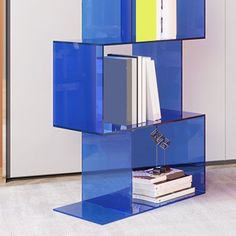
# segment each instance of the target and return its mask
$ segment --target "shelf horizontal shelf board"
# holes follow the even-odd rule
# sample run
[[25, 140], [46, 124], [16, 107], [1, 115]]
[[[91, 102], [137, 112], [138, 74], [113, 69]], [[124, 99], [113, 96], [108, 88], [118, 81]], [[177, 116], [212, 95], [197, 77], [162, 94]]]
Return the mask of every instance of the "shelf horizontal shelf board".
[[[54, 209], [54, 211], [78, 218], [91, 222], [102, 225], [108, 224], [117, 221], [152, 210], [168, 205], [184, 200], [197, 196], [204, 194], [206, 190], [205, 187], [205, 163], [188, 163], [190, 164], [178, 165], [174, 165], [171, 167], [182, 169], [186, 174], [194, 176], [193, 177], [192, 187], [195, 187], [195, 193], [187, 195], [164, 202], [158, 204], [150, 202], [134, 199], [132, 196], [132, 191], [129, 192], [129, 195], [124, 195], [128, 191], [122, 187], [124, 187], [122, 178], [119, 178], [115, 172], [113, 175], [114, 179], [109, 179], [107, 187], [109, 190], [110, 185], [114, 185], [117, 189], [108, 193], [104, 195], [98, 194], [91, 198], [91, 194], [89, 199], [87, 198], [80, 202], [75, 203], [64, 206]], [[102, 178], [98, 178], [96, 185], [92, 185], [93, 181], [88, 183], [89, 190], [90, 192], [97, 191], [94, 189], [90, 186], [98, 187], [100, 179]], [[125, 205], [127, 208], [120, 207]], [[118, 189], [122, 190], [117, 192]], [[107, 180], [103, 179], [105, 181]]]
[[173, 200], [160, 204], [153, 204], [143, 201], [138, 201], [134, 199], [132, 206], [133, 208], [133, 213], [128, 213], [108, 208], [103, 207], [97, 204], [92, 203], [88, 201], [84, 201], [68, 205], [54, 209], [54, 211], [70, 216], [74, 217], [91, 222], [97, 224], [101, 225], [105, 225], [117, 221], [121, 220], [156, 209], [165, 206], [179, 202], [197, 196], [204, 194], [205, 193], [198, 192], [188, 196], [181, 197], [177, 199]]
[[185, 120], [192, 119], [205, 116], [204, 114], [188, 112], [184, 112], [169, 110], [161, 109], [162, 114], [162, 118], [161, 120], [153, 121], [148, 121], [145, 123], [138, 124], [125, 126], [126, 125], [120, 125], [104, 123], [104, 130], [101, 132], [87, 132], [83, 130], [72, 129], [67, 127], [60, 126], [54, 125], [54, 127], [66, 129], [74, 131], [76, 131], [94, 134], [103, 135], [113, 134], [121, 132], [133, 131], [137, 129], [145, 128], [153, 126], [177, 122]]
[[197, 40], [201, 40], [207, 38], [204, 36], [200, 37], [187, 38], [169, 39], [158, 40], [144, 41], [138, 42], [134, 41], [130, 41], [122, 42], [117, 41], [111, 42], [112, 41], [106, 42], [98, 40], [61, 40], [55, 40], [52, 42], [59, 43], [78, 44], [86, 45], [103, 46], [113, 46], [118, 45], [135, 44], [141, 44], [150, 43], [161, 42], [182, 41]]

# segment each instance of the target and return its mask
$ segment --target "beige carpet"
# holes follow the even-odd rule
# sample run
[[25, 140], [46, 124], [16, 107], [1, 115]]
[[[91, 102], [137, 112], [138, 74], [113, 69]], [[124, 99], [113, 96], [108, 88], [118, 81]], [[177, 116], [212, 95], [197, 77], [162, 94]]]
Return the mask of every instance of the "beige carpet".
[[208, 168], [207, 175], [207, 194], [171, 205], [104, 226], [94, 224], [61, 214], [52, 211], [53, 208], [79, 201], [81, 188], [80, 183], [80, 176], [20, 181], [12, 182], [0, 187], [0, 236], [105, 236], [155, 236], [159, 235], [172, 236], [206, 236], [232, 236], [236, 235], [236, 165], [230, 166], [214, 167]]

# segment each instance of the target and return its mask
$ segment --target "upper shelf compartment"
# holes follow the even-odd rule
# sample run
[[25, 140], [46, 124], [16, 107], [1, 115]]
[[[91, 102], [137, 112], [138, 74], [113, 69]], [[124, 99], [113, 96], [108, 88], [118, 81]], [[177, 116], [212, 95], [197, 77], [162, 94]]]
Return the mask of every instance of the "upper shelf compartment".
[[82, 20], [83, 42], [91, 43], [108, 44], [143, 42], [166, 40], [172, 40], [197, 39], [205, 37], [205, 0], [124, 0], [83, 0], [82, 3]]

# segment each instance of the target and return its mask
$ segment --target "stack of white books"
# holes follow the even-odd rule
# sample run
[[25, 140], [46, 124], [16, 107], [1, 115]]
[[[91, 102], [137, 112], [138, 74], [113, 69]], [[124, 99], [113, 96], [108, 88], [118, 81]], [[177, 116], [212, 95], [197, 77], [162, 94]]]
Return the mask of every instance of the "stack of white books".
[[104, 122], [121, 125], [125, 125], [140, 124], [149, 121], [161, 120], [161, 114], [157, 79], [156, 66], [155, 61], [148, 57], [120, 55], [114, 55], [110, 54], [104, 58]]
[[183, 170], [171, 168], [170, 172], [161, 174], [154, 174], [152, 169], [140, 171], [133, 171], [133, 198], [135, 199], [142, 200], [154, 203], [160, 203], [175, 199], [181, 197], [187, 196], [195, 193], [195, 189], [192, 185], [192, 175], [185, 175]]

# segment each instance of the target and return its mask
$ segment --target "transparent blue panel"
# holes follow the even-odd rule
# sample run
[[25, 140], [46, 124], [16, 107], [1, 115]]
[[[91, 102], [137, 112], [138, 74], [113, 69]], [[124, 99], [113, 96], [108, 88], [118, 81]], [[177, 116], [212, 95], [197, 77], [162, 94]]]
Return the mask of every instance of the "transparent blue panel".
[[89, 45], [83, 44], [72, 43], [54, 42], [54, 119], [54, 126], [58, 127], [71, 129], [97, 133], [102, 132], [103, 128], [102, 119], [102, 68], [103, 62], [102, 58], [103, 50], [102, 46]]
[[178, 7], [177, 15], [178, 21], [177, 26], [178, 24], [177, 39], [205, 37], [205, 0], [177, 0], [177, 9]]
[[82, 199], [102, 206], [126, 212], [131, 212], [132, 192], [132, 181], [131, 140], [131, 132], [122, 132], [115, 135], [103, 135], [83, 134], [83, 149], [82, 170], [83, 168], [82, 177]]
[[[82, 28], [83, 42], [98, 43], [117, 43], [136, 42], [136, 0], [82, 0]], [[171, 36], [169, 39], [188, 39], [201, 38], [205, 37], [205, 0], [177, 0], [176, 19], [176, 37]], [[158, 36], [157, 40], [162, 40]], [[163, 39], [167, 40], [166, 35]], [[154, 39], [150, 39], [149, 41]]]
[[[105, 47], [97, 45], [76, 43], [58, 42], [54, 42], [54, 126], [63, 128], [92, 133], [108, 133], [137, 128], [137, 125], [127, 126], [122, 126], [114, 124], [103, 123], [103, 51]], [[176, 118], [176, 114], [180, 113], [182, 109], [181, 105], [182, 91], [181, 66], [182, 64], [181, 41], [170, 41], [168, 42], [153, 42], [149, 43], [133, 44], [133, 54], [152, 57], [156, 63], [160, 101], [162, 110], [169, 110], [169, 112], [163, 112], [162, 117], [162, 123]], [[152, 125], [154, 122], [148, 122], [140, 125], [143, 126]]]
[[131, 42], [131, 28], [132, 24], [131, 19], [131, 0], [82, 0], [82, 22], [83, 42], [121, 43], [127, 42]]
[[129, 217], [131, 214], [124, 212], [116, 210], [110, 208], [106, 208], [88, 201], [84, 201], [80, 202], [69, 205], [55, 209], [55, 211], [71, 216], [92, 222], [98, 224], [102, 225], [110, 223], [119, 220]]
[[161, 109], [173, 110], [178, 111], [182, 111], [182, 45], [181, 41], [162, 41], [164, 42], [141, 43], [137, 44], [133, 44], [133, 54], [135, 55], [146, 56], [150, 57], [155, 60], [156, 65], [157, 79], [160, 99]]
[[[83, 134], [83, 153], [82, 194], [82, 202], [76, 203], [55, 209], [56, 211], [86, 220], [99, 224], [106, 224], [170, 204], [195, 196], [205, 193], [205, 170], [204, 141], [205, 140], [204, 125], [205, 117], [201, 116], [176, 122], [138, 129], [131, 132], [124, 132], [106, 135]], [[170, 147], [166, 152], [168, 153], [166, 164], [172, 167], [184, 170], [186, 175], [192, 175], [193, 180], [192, 185], [196, 189], [195, 193], [175, 199], [158, 204], [137, 200], [132, 197], [132, 167], [140, 169], [149, 167], [153, 167], [164, 163], [162, 156], [156, 163], [156, 147], [153, 141], [150, 137], [150, 133], [156, 128], [172, 141]], [[157, 156], [161, 156], [160, 149]]]
[[[201, 117], [192, 118], [176, 122], [166, 124], [162, 124], [139, 129], [137, 129], [133, 132], [132, 139], [132, 156], [133, 168], [152, 167], [162, 165], [170, 165], [198, 163], [203, 163], [205, 160], [205, 148], [204, 144], [205, 136], [204, 126], [205, 118], [204, 116], [199, 116]], [[158, 145], [158, 148], [156, 144], [151, 137], [151, 133], [156, 129], [167, 138], [170, 140], [170, 146], [165, 150], [161, 149]]]
[[192, 175], [193, 177], [192, 184], [196, 189], [196, 194], [200, 194], [205, 193], [206, 189], [206, 173], [205, 160], [204, 162], [196, 163], [188, 165], [178, 166], [180, 165], [178, 165], [174, 167], [179, 168], [183, 170], [188, 175]]

